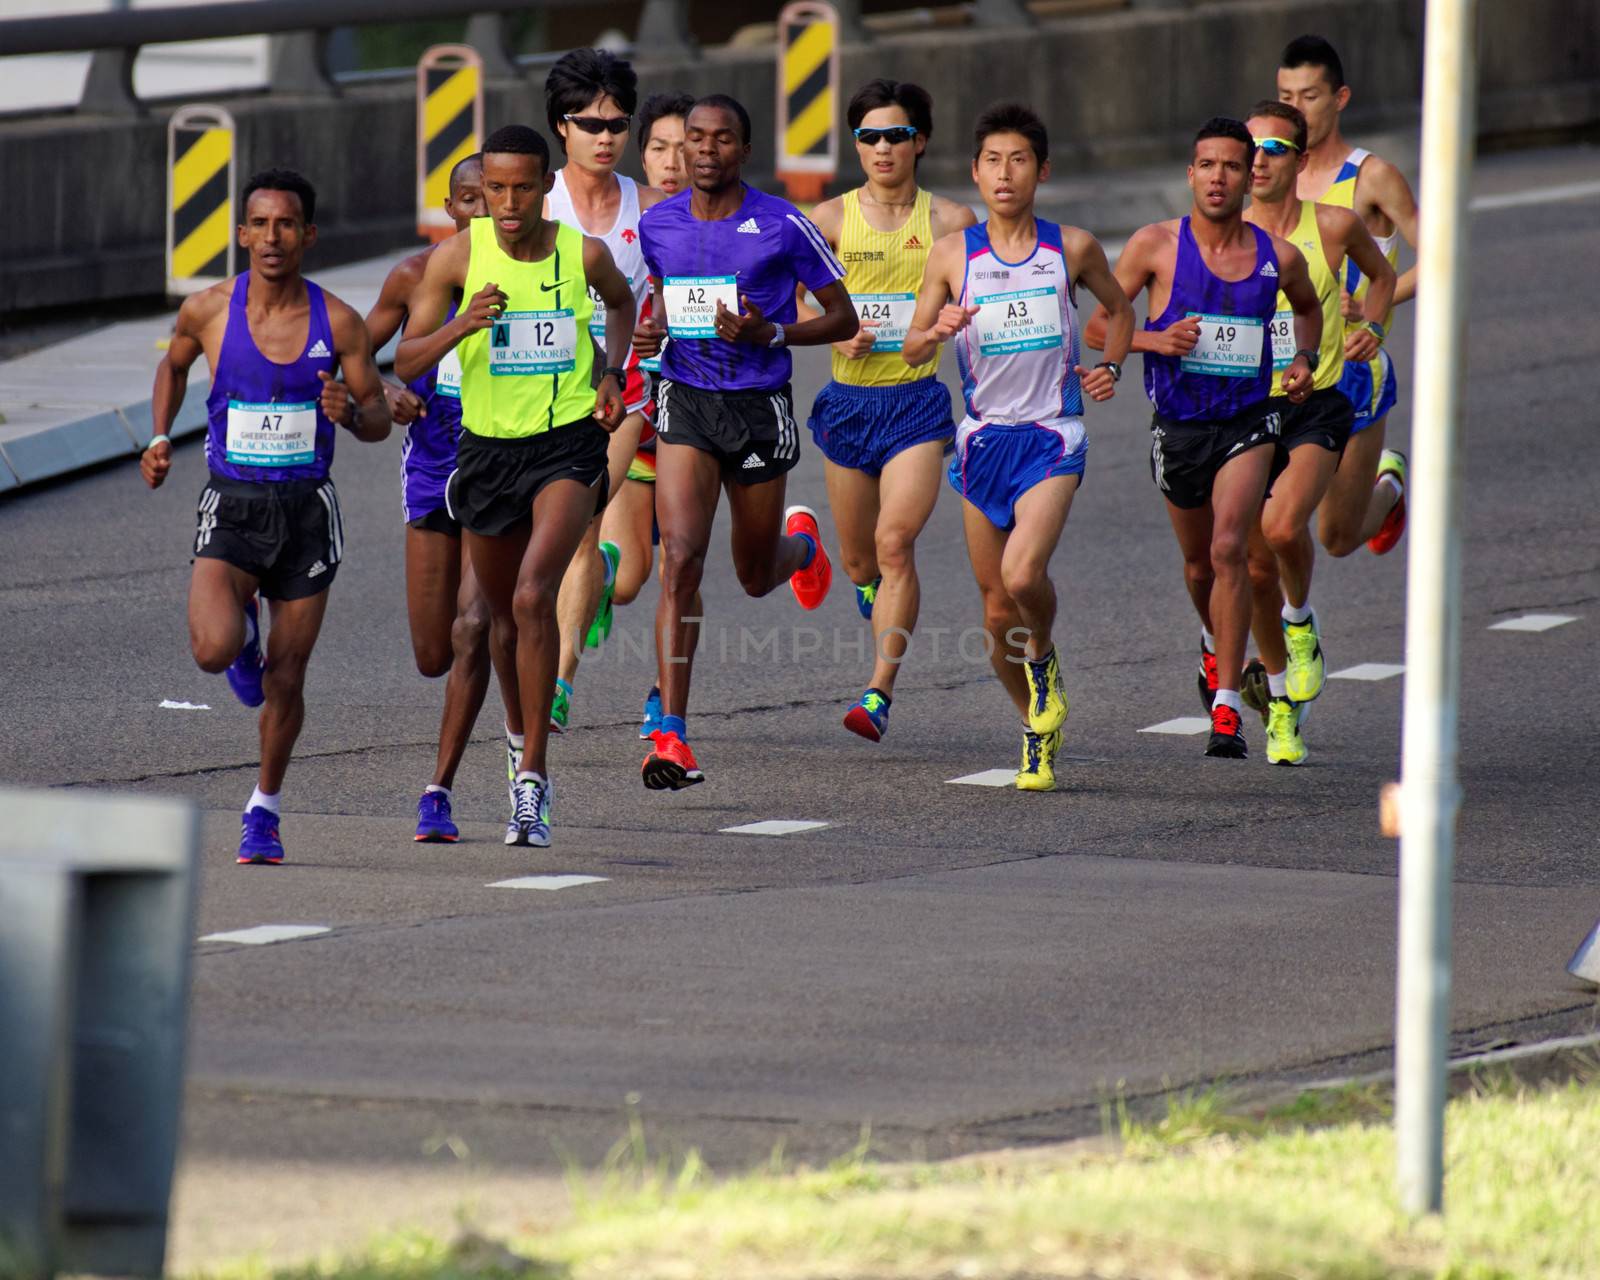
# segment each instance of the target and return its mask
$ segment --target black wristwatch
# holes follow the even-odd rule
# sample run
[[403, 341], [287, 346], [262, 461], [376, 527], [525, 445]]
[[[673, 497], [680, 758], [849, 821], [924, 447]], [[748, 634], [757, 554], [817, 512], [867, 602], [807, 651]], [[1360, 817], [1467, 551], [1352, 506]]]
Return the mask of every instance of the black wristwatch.
[[1311, 372], [1315, 373], [1320, 361], [1320, 352], [1315, 349], [1297, 349], [1294, 358], [1305, 357]]
[[1112, 373], [1114, 382], [1120, 382], [1122, 375], [1122, 367], [1120, 363], [1113, 361], [1103, 361], [1096, 364], [1094, 368], [1108, 368]]
[[627, 373], [625, 369], [617, 366], [606, 366], [602, 368], [600, 376], [603, 378], [608, 375], [614, 376], [618, 383], [619, 387], [625, 387], [627, 380]]

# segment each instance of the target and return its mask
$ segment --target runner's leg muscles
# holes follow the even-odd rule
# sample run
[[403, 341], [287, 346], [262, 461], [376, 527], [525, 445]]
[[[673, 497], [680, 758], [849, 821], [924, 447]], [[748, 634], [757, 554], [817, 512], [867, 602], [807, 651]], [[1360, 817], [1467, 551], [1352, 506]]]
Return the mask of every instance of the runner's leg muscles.
[[1251, 628], [1261, 660], [1269, 673], [1275, 674], [1285, 671], [1287, 664], [1287, 653], [1281, 625], [1282, 592], [1277, 558], [1262, 532], [1259, 521], [1251, 529], [1247, 554], [1252, 598]]
[[1025, 718], [1029, 701], [1028, 681], [1023, 665], [1025, 654], [1024, 628], [1020, 611], [1003, 584], [1002, 565], [1009, 535], [992, 524], [984, 513], [971, 503], [963, 500], [962, 511], [965, 539], [970, 561], [983, 603], [983, 625], [990, 638], [988, 646], [991, 666], [1020, 715]]
[[464, 545], [457, 552], [460, 568], [460, 582], [451, 632], [452, 664], [446, 684], [434, 784], [450, 788], [486, 696], [490, 673], [489, 644], [491, 616]]
[[413, 652], [419, 672], [426, 677], [435, 678], [449, 671], [452, 660], [451, 627], [455, 617], [461, 569], [460, 540], [447, 534], [407, 526], [405, 530], [405, 574], [407, 606]]
[[329, 592], [325, 589], [315, 595], [289, 601], [270, 600], [271, 628], [263, 679], [264, 702], [259, 715], [261, 758], [258, 786], [263, 793], [271, 796], [280, 792], [293, 747], [305, 717], [303, 692], [306, 669], [325, 615]]
[[521, 694], [516, 663], [517, 628], [513, 610], [513, 601], [519, 569], [530, 534], [526, 526], [507, 535], [490, 536], [464, 531], [463, 538], [474, 574], [491, 616], [489, 643], [490, 656], [507, 710], [507, 727], [516, 733], [523, 730]]
[[844, 467], [824, 459], [825, 479], [829, 505], [839, 546], [840, 566], [855, 585], [866, 586], [880, 575], [875, 549], [875, 529], [879, 518], [880, 480], [859, 470]]
[[258, 588], [258, 579], [233, 565], [215, 558], [195, 558], [193, 565], [188, 603], [188, 620], [192, 655], [201, 670], [214, 674], [224, 671], [238, 655], [246, 640], [244, 606]]
[[786, 475], [757, 484], [742, 485], [730, 480], [726, 485], [730, 508], [730, 545], [736, 574], [747, 595], [759, 598], [784, 583], [801, 568], [808, 555], [806, 540], [783, 533], [786, 489]]
[[1359, 550], [1376, 531], [1398, 498], [1390, 485], [1376, 485], [1377, 469], [1385, 439], [1385, 422], [1378, 422], [1352, 435], [1318, 512], [1319, 538], [1325, 550], [1337, 559]]
[[[908, 642], [904, 636], [915, 628], [920, 609], [920, 584], [915, 567], [914, 546], [934, 507], [941, 482], [943, 442], [931, 441], [902, 450], [887, 462], [876, 485], [878, 500], [873, 559], [882, 577], [872, 615], [876, 657], [872, 686], [890, 693]], [[838, 507], [830, 486], [830, 500], [837, 517]]]
[[721, 484], [721, 470], [716, 458], [692, 446], [662, 443], [657, 450], [656, 512], [661, 534], [662, 586], [656, 617], [658, 676], [665, 715], [686, 716], [693, 658], [700, 634], [699, 591]]
[[1309, 530], [1311, 515], [1323, 499], [1339, 463], [1339, 455], [1314, 444], [1302, 444], [1291, 452], [1287, 468], [1273, 483], [1272, 492], [1264, 504], [1259, 522], [1260, 531], [1277, 557], [1283, 593], [1287, 602], [1294, 607], [1303, 606], [1309, 596], [1316, 548]]
[[1048, 574], [1048, 565], [1061, 537], [1080, 478], [1076, 475], [1050, 477], [1027, 491], [1017, 500], [1014, 510], [1016, 523], [1007, 541], [1001, 563], [1001, 576], [1006, 592], [1015, 603], [1028, 634], [1026, 653], [1031, 660], [1046, 658], [1053, 646], [1052, 632], [1057, 608], [1056, 592]]
[[1251, 619], [1251, 585], [1248, 572], [1247, 553], [1250, 528], [1257, 523], [1276, 445], [1257, 445], [1233, 457], [1219, 469], [1214, 480], [1211, 498], [1212, 522], [1210, 557], [1215, 580], [1211, 603], [1219, 688], [1238, 691]]

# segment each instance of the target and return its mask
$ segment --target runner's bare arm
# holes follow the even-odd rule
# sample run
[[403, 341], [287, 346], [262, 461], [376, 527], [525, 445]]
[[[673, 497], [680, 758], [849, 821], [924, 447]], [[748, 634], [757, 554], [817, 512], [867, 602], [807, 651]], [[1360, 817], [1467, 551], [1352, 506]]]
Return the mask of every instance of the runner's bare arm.
[[[605, 243], [597, 238], [585, 236], [583, 244], [585, 278], [606, 305], [606, 363], [608, 367], [623, 368], [626, 362], [636, 320], [636, 304], [629, 282], [617, 267]], [[625, 414], [622, 381], [614, 374], [604, 374], [597, 385], [595, 417], [610, 431], [620, 424]]]
[[902, 358], [913, 367], [931, 361], [942, 343], [947, 341], [968, 324], [979, 308], [962, 306], [952, 300], [959, 297], [960, 277], [955, 267], [964, 259], [964, 241], [959, 231], [937, 239], [929, 255], [912, 319], [902, 346]]
[[977, 224], [978, 217], [968, 205], [940, 196], [933, 196], [930, 214], [932, 232], [936, 240], [947, 235]]
[[1279, 267], [1279, 286], [1292, 308], [1297, 354], [1282, 375], [1282, 388], [1291, 402], [1300, 404], [1313, 389], [1314, 367], [1306, 357], [1298, 353], [1304, 351], [1317, 352], [1320, 346], [1322, 331], [1322, 310], [1304, 258], [1293, 244], [1274, 236], [1272, 240]]
[[[186, 298], [181, 306], [169, 345], [157, 367], [152, 394], [152, 422], [156, 438], [167, 435], [185, 398], [189, 370], [203, 351], [201, 336], [204, 329], [228, 303], [228, 292], [234, 284], [229, 280]], [[169, 440], [160, 440], [143, 450], [140, 462], [141, 475], [148, 487], [157, 489], [164, 481], [171, 466], [171, 445]]]
[[[408, 298], [422, 276], [428, 254], [424, 251], [404, 259], [393, 268], [385, 280], [378, 298], [365, 319], [375, 352], [381, 350], [399, 330], [406, 317]], [[394, 423], [405, 426], [420, 417], [426, 416], [426, 408], [421, 398], [396, 379], [385, 378], [384, 383]]]
[[[1068, 267], [1073, 273], [1073, 279], [1088, 288], [1100, 302], [1097, 314], [1103, 311], [1107, 315], [1101, 346], [1107, 361], [1121, 366], [1126, 360], [1133, 334], [1134, 311], [1122, 285], [1112, 272], [1102, 246], [1089, 232], [1074, 227], [1063, 227], [1062, 232]], [[1116, 377], [1109, 368], [1099, 366], [1088, 370], [1079, 365], [1076, 369], [1083, 391], [1097, 401], [1109, 400], [1114, 393]]]
[[[1155, 223], [1142, 228], [1129, 239], [1115, 267], [1114, 276], [1130, 303], [1148, 288], [1152, 295], [1149, 301], [1149, 312], [1159, 315], [1166, 305], [1155, 306], [1159, 267], [1167, 257], [1175, 258], [1176, 235], [1171, 223]], [[1183, 317], [1164, 330], [1133, 329], [1129, 351], [1181, 356], [1193, 349], [1199, 338], [1199, 321], [1192, 317]], [[1098, 306], [1085, 327], [1084, 342], [1089, 347], [1104, 350], [1108, 339], [1109, 313], [1103, 304]]]
[[[813, 293], [823, 313], [816, 318], [795, 322], [785, 326], [784, 345], [788, 347], [824, 345], [843, 341], [853, 336], [859, 329], [859, 319], [850, 296], [841, 281], [834, 280]], [[776, 327], [747, 295], [740, 295], [740, 312], [729, 311], [719, 297], [714, 323], [718, 336], [728, 341], [768, 347], [776, 335]]]
[[639, 184], [636, 188], [641, 212], [669, 198], [668, 193], [657, 188]]
[[331, 420], [347, 427], [357, 439], [367, 442], [380, 442], [388, 437], [393, 423], [390, 408], [373, 354], [371, 337], [359, 314], [332, 294], [326, 294], [328, 313], [343, 381], [336, 381], [326, 372], [318, 373], [324, 384], [321, 399], [323, 411]]
[[[1357, 181], [1363, 186], [1363, 195], [1370, 194], [1372, 203], [1397, 229], [1408, 246], [1416, 250], [1418, 235], [1418, 212], [1417, 203], [1409, 183], [1398, 168], [1374, 155], [1362, 167]], [[1399, 276], [1392, 305], [1411, 301], [1415, 298], [1417, 266], [1413, 266]]]
[[[1363, 327], [1346, 326], [1345, 355], [1349, 360], [1367, 361], [1375, 358], [1382, 343], [1383, 324], [1392, 306], [1397, 283], [1396, 272], [1371, 235], [1362, 219], [1350, 211], [1338, 207], [1325, 211], [1337, 215], [1344, 251], [1368, 279], [1369, 283], [1362, 310]], [[1325, 209], [1319, 207], [1319, 218]]]
[[506, 302], [505, 295], [491, 282], [466, 302], [452, 321], [445, 322], [452, 292], [463, 287], [470, 254], [470, 235], [464, 231], [443, 242], [430, 255], [422, 278], [408, 300], [408, 315], [403, 338], [397, 349], [394, 364], [396, 376], [409, 382], [433, 367], [466, 336], [486, 327]]
[[637, 318], [631, 341], [634, 351], [643, 359], [653, 359], [659, 354], [668, 330], [662, 322], [664, 315], [664, 301], [660, 279], [652, 275], [650, 282], [652, 303], [649, 315]]

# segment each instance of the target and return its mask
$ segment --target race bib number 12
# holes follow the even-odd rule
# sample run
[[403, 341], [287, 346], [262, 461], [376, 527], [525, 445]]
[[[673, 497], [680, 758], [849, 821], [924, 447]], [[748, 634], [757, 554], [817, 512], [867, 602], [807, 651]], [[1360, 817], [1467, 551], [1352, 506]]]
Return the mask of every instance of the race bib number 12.
[[578, 332], [574, 312], [568, 308], [559, 310], [506, 312], [491, 323], [489, 330], [489, 368], [491, 376], [529, 376], [568, 373], [575, 369]]

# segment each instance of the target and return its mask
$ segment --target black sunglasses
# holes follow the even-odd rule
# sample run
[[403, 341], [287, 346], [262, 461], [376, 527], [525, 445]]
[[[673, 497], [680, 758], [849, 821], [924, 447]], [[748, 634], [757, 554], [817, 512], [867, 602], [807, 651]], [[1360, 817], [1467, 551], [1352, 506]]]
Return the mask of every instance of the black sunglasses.
[[561, 119], [574, 125], [587, 134], [596, 135], [605, 132], [615, 135], [621, 135], [629, 131], [631, 118], [627, 116], [606, 118], [568, 114], [564, 114]]
[[892, 145], [914, 140], [918, 135], [918, 130], [913, 126], [905, 125], [882, 128], [858, 127], [853, 130], [856, 140], [865, 145], [874, 146], [885, 139]]

